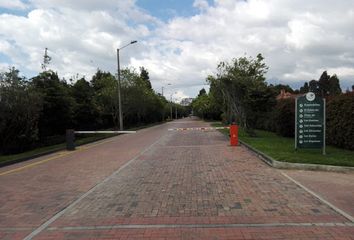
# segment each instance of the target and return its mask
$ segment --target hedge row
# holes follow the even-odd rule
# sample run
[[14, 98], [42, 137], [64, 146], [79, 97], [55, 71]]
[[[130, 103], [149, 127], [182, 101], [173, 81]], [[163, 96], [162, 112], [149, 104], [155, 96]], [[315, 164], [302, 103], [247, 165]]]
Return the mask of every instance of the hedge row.
[[350, 92], [352, 93], [347, 93], [328, 100], [327, 106], [326, 131], [326, 139], [327, 143], [338, 146], [344, 148], [354, 150], [354, 92]]
[[[326, 110], [326, 143], [347, 149], [354, 150], [354, 92], [352, 92], [332, 97], [327, 99]], [[282, 136], [289, 137], [294, 137], [295, 105], [294, 99], [285, 99], [277, 102], [267, 125], [270, 126], [267, 130], [273, 131]]]

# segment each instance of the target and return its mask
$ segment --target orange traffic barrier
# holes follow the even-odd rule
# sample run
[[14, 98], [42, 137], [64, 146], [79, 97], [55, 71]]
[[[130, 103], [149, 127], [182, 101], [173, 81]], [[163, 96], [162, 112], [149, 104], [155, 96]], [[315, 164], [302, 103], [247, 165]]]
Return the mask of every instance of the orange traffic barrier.
[[230, 125], [230, 145], [233, 146], [237, 146], [238, 144], [238, 126], [234, 124]]

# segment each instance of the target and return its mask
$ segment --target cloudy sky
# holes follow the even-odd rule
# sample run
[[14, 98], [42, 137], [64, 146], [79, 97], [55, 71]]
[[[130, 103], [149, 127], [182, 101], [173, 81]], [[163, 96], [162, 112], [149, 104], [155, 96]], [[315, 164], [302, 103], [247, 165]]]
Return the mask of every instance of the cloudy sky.
[[0, 0], [0, 70], [4, 71], [10, 66], [15, 66], [28, 78], [40, 73], [44, 50], [48, 47], [48, 53], [52, 58], [50, 68], [58, 72], [61, 77], [69, 78], [78, 74], [89, 79], [98, 68], [107, 71], [116, 72], [116, 49], [135, 39], [139, 42], [121, 50], [121, 67], [136, 67], [143, 66], [148, 69], [154, 89], [159, 92], [165, 86], [165, 96], [169, 97], [171, 93], [177, 92], [176, 97], [194, 97], [201, 88], [205, 87], [207, 75], [214, 73], [218, 62], [246, 55], [253, 56], [262, 53], [270, 69], [267, 75], [267, 82], [287, 84], [297, 88], [306, 81], [318, 78], [325, 69], [330, 74], [338, 74], [343, 90], [354, 84], [354, 0], [348, 0], [191, 0]]

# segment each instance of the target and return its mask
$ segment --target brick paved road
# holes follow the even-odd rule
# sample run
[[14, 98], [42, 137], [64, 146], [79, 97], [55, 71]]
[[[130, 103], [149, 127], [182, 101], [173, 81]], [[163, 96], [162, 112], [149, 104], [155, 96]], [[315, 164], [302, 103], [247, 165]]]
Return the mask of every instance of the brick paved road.
[[21, 239], [36, 230], [35, 234], [29, 235], [35, 239], [354, 239], [354, 223], [336, 212], [318, 199], [284, 176], [280, 171], [270, 168], [242, 147], [229, 147], [226, 138], [216, 131], [183, 131], [169, 132], [166, 128], [177, 127], [200, 127], [208, 124], [187, 119], [144, 130], [134, 135], [126, 135], [113, 138], [106, 143], [76, 152], [51, 161], [8, 174], [1, 175], [17, 166], [0, 170], [0, 239]]

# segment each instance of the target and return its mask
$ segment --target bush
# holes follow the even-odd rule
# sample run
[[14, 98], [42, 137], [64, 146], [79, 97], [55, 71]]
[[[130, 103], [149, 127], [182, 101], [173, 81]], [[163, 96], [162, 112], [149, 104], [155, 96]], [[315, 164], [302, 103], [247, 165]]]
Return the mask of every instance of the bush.
[[336, 145], [336, 146], [352, 150], [354, 150], [354, 92], [350, 92], [352, 93], [343, 94], [332, 98], [328, 100], [327, 105], [326, 130], [326, 140], [328, 144]]
[[294, 127], [295, 119], [295, 100], [293, 99], [286, 99], [282, 100], [279, 100], [276, 105], [274, 110], [273, 111], [273, 130], [279, 135], [286, 137], [294, 137], [295, 125]]

